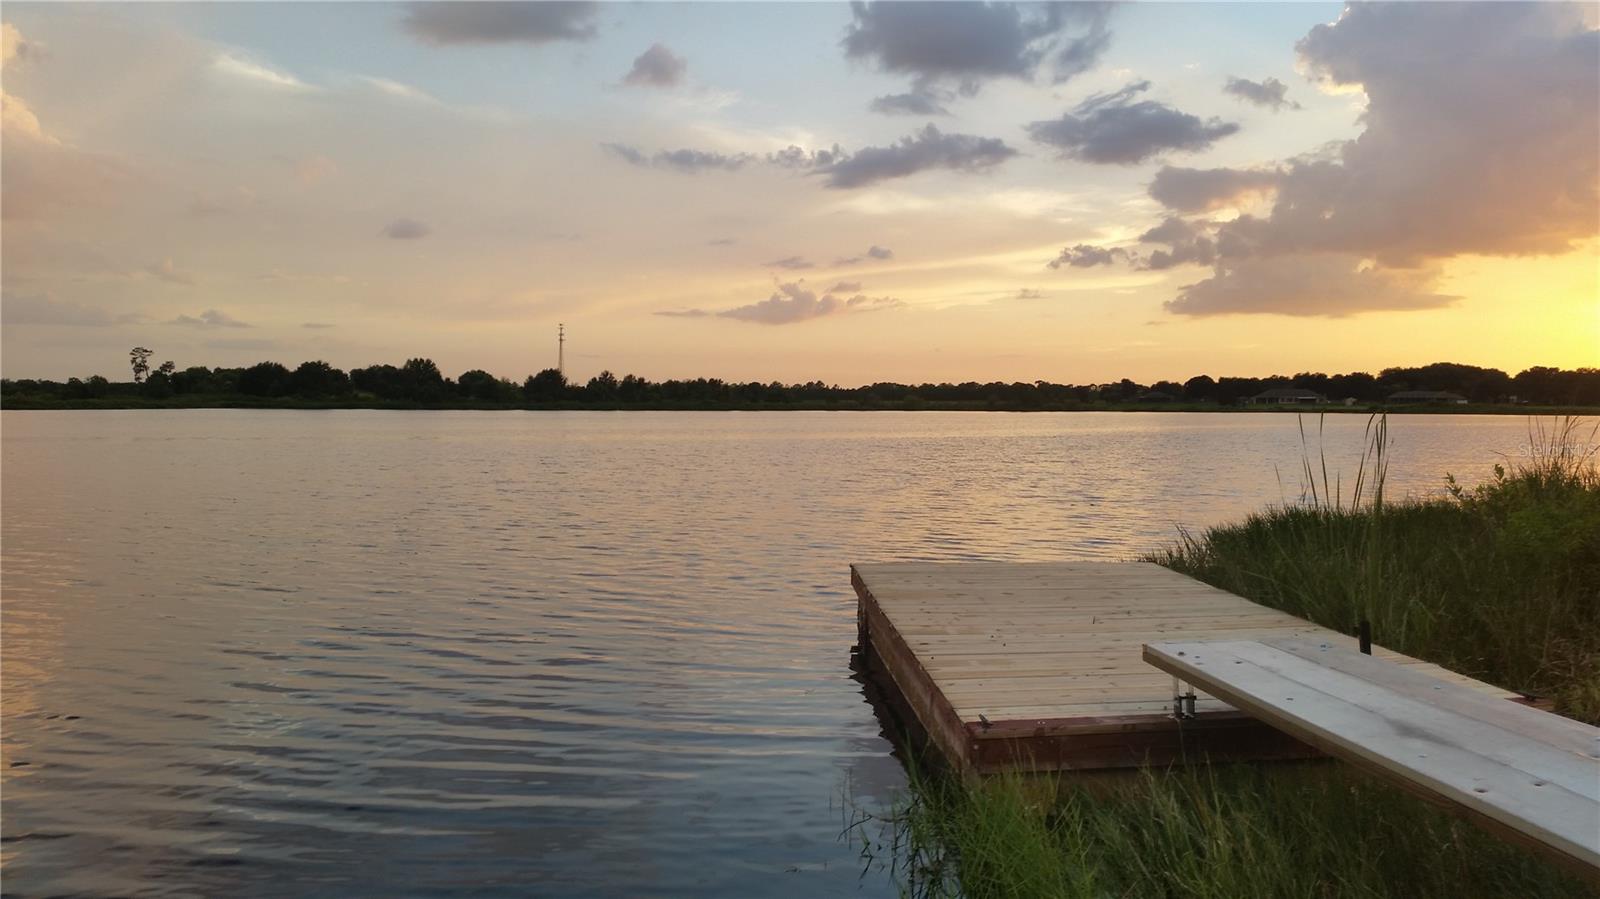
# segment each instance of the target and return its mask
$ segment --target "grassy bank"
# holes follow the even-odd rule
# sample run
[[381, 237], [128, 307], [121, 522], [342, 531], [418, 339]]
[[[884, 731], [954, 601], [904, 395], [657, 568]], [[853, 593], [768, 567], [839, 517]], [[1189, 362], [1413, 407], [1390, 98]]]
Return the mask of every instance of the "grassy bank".
[[[999, 779], [974, 788], [940, 778], [922, 778], [888, 821], [857, 823], [865, 854], [892, 865], [906, 892], [916, 896], [1021, 897], [1320, 897], [1593, 896], [1595, 891], [1544, 860], [1340, 763], [1206, 766], [1143, 773], [1114, 781]], [[1454, 488], [1448, 499], [1390, 502], [1383, 497], [1384, 425], [1378, 420], [1362, 479], [1343, 496], [1308, 453], [1306, 501], [1191, 537], [1152, 559], [1241, 595], [1342, 631], [1366, 617], [1378, 643], [1550, 701], [1562, 714], [1600, 724], [1600, 478], [1594, 466], [1593, 432], [1570, 422], [1534, 433], [1532, 457], [1509, 461], [1487, 484]]]

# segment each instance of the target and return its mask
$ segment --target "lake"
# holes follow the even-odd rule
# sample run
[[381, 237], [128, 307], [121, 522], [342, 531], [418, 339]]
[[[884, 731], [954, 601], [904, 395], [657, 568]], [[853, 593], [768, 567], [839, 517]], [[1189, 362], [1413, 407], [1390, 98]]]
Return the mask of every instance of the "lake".
[[[904, 776], [846, 664], [857, 632], [847, 566], [852, 560], [1126, 558], [1301, 493], [1302, 442], [1295, 415], [1139, 413], [776, 413], [259, 411], [4, 412], [3, 417], [3, 865], [7, 895], [894, 896], [890, 875], [864, 865], [844, 830], [848, 800], [870, 809], [891, 801]], [[1447, 470], [1471, 482], [1527, 443], [1528, 422], [1520, 417], [1423, 415], [1392, 418], [1390, 493], [1437, 493]], [[1353, 478], [1363, 443], [1364, 415], [1327, 417], [1329, 467]], [[1316, 454], [1316, 417], [1304, 419]]]

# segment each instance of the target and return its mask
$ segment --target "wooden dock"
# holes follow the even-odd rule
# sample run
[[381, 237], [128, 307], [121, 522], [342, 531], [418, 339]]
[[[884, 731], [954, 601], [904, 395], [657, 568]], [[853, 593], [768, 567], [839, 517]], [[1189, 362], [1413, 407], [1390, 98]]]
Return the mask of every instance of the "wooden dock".
[[1149, 644], [1144, 649], [1145, 661], [1304, 741], [1459, 812], [1497, 833], [1547, 852], [1588, 876], [1600, 878], [1600, 729], [1534, 708], [1493, 698], [1480, 690], [1439, 680], [1380, 659], [1310, 640], [1226, 640]]
[[[1122, 768], [1199, 758], [1274, 759], [1317, 756], [1321, 752], [1213, 697], [1200, 695], [1190, 719], [1173, 717], [1173, 678], [1142, 660], [1142, 644], [1169, 641], [1299, 637], [1354, 648], [1355, 639], [1249, 601], [1151, 563], [1067, 563], [875, 563], [852, 565], [852, 581], [858, 595], [859, 645], [868, 673], [911, 715], [954, 768], [981, 774], [1012, 769], [1039, 771]], [[1515, 694], [1378, 647], [1376, 655], [1493, 698], [1517, 699]]]

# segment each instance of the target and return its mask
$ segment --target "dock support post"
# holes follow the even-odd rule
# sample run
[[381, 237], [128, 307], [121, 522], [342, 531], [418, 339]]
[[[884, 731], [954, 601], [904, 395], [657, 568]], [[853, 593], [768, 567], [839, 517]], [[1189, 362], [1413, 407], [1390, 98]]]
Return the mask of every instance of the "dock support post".
[[1371, 632], [1371, 628], [1370, 621], [1364, 618], [1359, 620], [1356, 631], [1359, 644], [1359, 651], [1364, 654], [1372, 655]]

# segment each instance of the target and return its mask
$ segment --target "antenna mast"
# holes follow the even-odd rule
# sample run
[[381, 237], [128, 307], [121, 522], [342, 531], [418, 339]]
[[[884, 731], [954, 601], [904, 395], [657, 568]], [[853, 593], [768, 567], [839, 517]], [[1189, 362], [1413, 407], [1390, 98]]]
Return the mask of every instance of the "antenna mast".
[[564, 376], [564, 323], [558, 323], [558, 372]]

